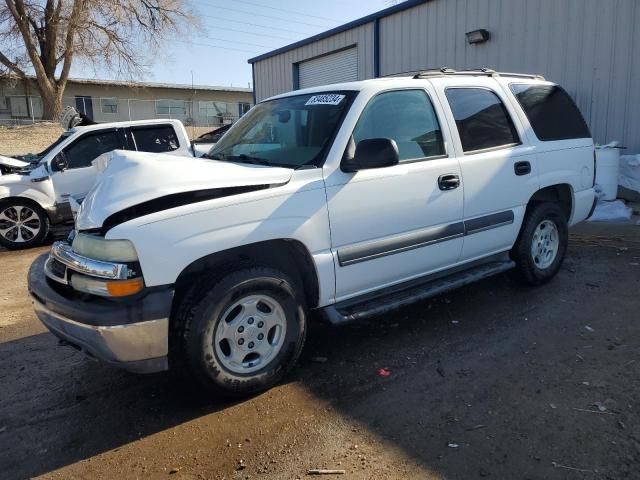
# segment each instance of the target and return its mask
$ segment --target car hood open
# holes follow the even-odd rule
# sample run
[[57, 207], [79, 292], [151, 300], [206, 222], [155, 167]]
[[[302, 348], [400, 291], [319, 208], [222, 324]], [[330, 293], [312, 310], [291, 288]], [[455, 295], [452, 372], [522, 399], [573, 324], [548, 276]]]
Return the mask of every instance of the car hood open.
[[79, 208], [76, 220], [76, 229], [81, 230], [103, 228], [106, 219], [114, 219], [115, 215], [123, 211], [123, 219], [136, 217], [186, 204], [250, 191], [252, 187], [281, 185], [289, 181], [293, 173], [292, 169], [226, 162], [188, 157], [177, 157], [173, 155], [115, 150], [96, 159], [93, 163], [99, 173], [97, 182], [87, 195]]

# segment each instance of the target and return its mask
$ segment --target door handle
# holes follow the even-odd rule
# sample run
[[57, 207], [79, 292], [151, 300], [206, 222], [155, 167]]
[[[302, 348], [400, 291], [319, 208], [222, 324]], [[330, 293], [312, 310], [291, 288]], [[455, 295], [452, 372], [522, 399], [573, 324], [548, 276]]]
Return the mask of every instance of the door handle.
[[441, 175], [438, 179], [438, 185], [439, 189], [443, 191], [452, 190], [458, 188], [460, 184], [460, 180], [458, 175], [452, 174]]
[[515, 173], [517, 176], [521, 176], [529, 174], [531, 171], [531, 166], [530, 162], [526, 161], [519, 161], [521, 162], [516, 162], [514, 165], [514, 169]]

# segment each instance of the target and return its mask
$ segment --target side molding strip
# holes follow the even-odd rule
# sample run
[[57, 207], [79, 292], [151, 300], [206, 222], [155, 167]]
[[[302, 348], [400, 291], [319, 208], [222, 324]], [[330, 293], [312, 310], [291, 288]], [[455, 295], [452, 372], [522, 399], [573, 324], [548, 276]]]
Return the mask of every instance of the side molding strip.
[[342, 248], [338, 250], [338, 256], [341, 267], [380, 257], [414, 249], [464, 236], [464, 225], [462, 221], [454, 224], [428, 228], [410, 233]]
[[487, 230], [514, 223], [514, 214], [512, 210], [507, 211], [501, 212], [465, 221], [465, 235], [469, 235], [474, 233], [478, 233]]
[[465, 221], [442, 226], [428, 228], [413, 232], [379, 240], [375, 240], [337, 249], [337, 254], [340, 266], [346, 266], [431, 245], [511, 224], [514, 222], [514, 212], [510, 210]]

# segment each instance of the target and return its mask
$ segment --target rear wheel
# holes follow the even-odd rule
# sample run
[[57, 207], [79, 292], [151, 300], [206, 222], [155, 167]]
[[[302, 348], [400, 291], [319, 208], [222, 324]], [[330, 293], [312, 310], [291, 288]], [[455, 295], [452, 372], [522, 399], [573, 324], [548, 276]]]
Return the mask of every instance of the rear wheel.
[[45, 211], [40, 207], [34, 203], [20, 199], [12, 199], [0, 203], [0, 244], [6, 248], [11, 249], [22, 249], [34, 247], [42, 244], [49, 231], [49, 220]]
[[302, 293], [296, 283], [284, 273], [270, 268], [255, 267], [234, 272], [214, 282], [212, 287], [202, 289], [200, 294], [189, 295], [191, 304], [183, 311], [184, 318], [176, 318], [178, 322], [184, 321], [184, 349], [189, 367], [194, 376], [205, 389], [215, 394], [229, 396], [246, 396], [269, 388], [276, 383], [293, 367], [301, 352], [306, 334], [306, 313]]
[[559, 270], [564, 259], [568, 242], [568, 228], [566, 219], [562, 210], [557, 204], [549, 202], [535, 204], [528, 209], [521, 231], [512, 252], [512, 257], [517, 265], [517, 272], [521, 280], [532, 285], [539, 285], [547, 282], [553, 278]]

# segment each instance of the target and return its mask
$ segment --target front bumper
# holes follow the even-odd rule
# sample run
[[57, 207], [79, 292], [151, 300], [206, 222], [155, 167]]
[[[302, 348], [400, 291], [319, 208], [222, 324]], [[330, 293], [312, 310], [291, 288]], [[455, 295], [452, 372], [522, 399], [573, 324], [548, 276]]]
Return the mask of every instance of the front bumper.
[[173, 290], [169, 288], [155, 288], [125, 300], [115, 300], [71, 293], [68, 287], [60, 286], [45, 276], [44, 267], [48, 253], [37, 258], [31, 266], [28, 277], [28, 288], [33, 300], [36, 315], [51, 332], [59, 338], [92, 356], [123, 369], [139, 373], [148, 373], [166, 370], [168, 366], [168, 340], [169, 318], [173, 296]]

